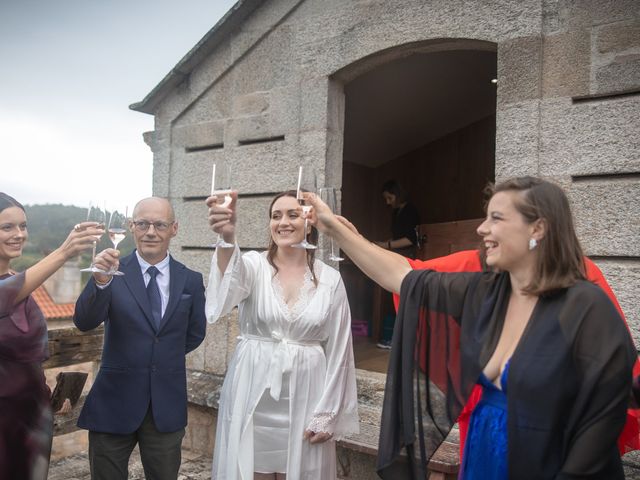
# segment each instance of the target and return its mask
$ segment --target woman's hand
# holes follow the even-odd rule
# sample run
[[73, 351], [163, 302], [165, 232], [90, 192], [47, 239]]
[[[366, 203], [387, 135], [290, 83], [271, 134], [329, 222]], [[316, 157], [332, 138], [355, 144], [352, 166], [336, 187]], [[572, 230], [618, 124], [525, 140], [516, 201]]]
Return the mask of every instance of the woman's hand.
[[309, 223], [313, 225], [321, 232], [330, 235], [330, 231], [339, 220], [330, 209], [325, 202], [321, 200], [319, 196], [310, 192], [303, 192], [303, 196], [305, 200], [312, 208], [305, 217], [309, 220]]
[[235, 228], [237, 217], [236, 213], [237, 191], [232, 191], [230, 194], [231, 200], [229, 204], [222, 203], [218, 203], [219, 199], [215, 194], [206, 199], [206, 204], [208, 208], [208, 222], [212, 230], [216, 233], [222, 235], [225, 241], [233, 241], [235, 234]]
[[325, 442], [333, 437], [333, 435], [329, 433], [325, 432], [314, 432], [309, 430], [304, 431], [303, 439], [308, 440], [312, 444], [317, 444]]
[[91, 248], [104, 232], [104, 227], [98, 227], [99, 224], [95, 222], [81, 222], [83, 223], [76, 224], [66, 239], [58, 249], [59, 252], [64, 256], [65, 260], [76, 256], [83, 251]]

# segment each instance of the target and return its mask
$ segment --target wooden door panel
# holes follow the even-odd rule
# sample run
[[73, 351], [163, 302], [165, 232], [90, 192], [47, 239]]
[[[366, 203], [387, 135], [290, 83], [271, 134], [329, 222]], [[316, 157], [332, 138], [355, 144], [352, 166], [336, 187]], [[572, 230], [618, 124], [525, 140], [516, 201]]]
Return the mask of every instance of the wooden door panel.
[[480, 238], [475, 231], [484, 219], [480, 218], [475, 219], [429, 224], [423, 224], [418, 226], [418, 233], [420, 241], [420, 247], [418, 250], [418, 259], [425, 260], [448, 255], [458, 251], [478, 248], [480, 243]]

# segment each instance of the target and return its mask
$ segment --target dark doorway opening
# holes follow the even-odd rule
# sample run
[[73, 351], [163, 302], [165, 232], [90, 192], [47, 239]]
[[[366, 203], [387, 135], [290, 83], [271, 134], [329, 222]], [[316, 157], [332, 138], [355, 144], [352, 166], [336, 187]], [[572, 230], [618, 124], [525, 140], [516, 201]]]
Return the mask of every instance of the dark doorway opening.
[[[399, 181], [410, 194], [412, 202], [419, 211], [422, 224], [435, 224], [482, 218], [483, 189], [495, 176], [496, 52], [486, 48], [481, 50], [465, 49], [408, 53], [405, 49], [400, 57], [369, 70], [344, 85], [345, 103], [342, 194], [342, 213], [353, 222], [368, 240], [384, 240], [390, 237], [391, 211], [384, 203], [381, 193], [382, 184], [391, 178]], [[381, 291], [347, 260], [340, 266], [348, 293], [356, 332], [369, 334], [353, 336], [356, 347], [356, 367], [386, 372], [386, 351], [375, 349], [381, 335], [388, 336], [393, 324], [394, 312], [390, 293]]]

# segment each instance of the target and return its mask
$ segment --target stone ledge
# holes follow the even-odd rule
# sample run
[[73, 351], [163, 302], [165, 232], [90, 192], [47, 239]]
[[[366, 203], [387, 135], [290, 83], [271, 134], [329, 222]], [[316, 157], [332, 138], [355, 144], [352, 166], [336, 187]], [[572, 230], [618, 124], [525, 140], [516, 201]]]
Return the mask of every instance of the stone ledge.
[[188, 402], [200, 406], [212, 408], [216, 410], [218, 409], [220, 394], [224, 377], [200, 371], [187, 369], [187, 396]]
[[[386, 375], [357, 369], [357, 378], [359, 405], [360, 427], [360, 433], [336, 441], [337, 451], [344, 450], [347, 455], [351, 452], [368, 457], [369, 470], [373, 472], [379, 437], [381, 411]], [[187, 370], [187, 383], [188, 401], [194, 405], [217, 410], [223, 380], [222, 376], [194, 370]], [[429, 469], [433, 472], [444, 474], [445, 478], [457, 474], [459, 467], [459, 434], [457, 428], [454, 428], [429, 462]], [[340, 478], [352, 478], [349, 474]]]

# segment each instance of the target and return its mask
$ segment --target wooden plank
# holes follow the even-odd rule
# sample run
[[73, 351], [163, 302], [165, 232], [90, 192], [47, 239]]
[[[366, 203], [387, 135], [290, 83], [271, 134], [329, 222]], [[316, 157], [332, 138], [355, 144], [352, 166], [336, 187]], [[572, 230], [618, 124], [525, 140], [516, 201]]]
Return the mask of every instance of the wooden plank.
[[423, 260], [444, 256], [448, 255], [457, 251], [469, 249], [477, 249], [480, 244], [480, 238], [476, 232], [477, 227], [483, 222], [483, 217], [478, 219], [464, 220], [449, 222], [419, 225], [418, 229], [421, 242], [421, 248], [418, 253], [418, 257]]
[[103, 346], [104, 330], [103, 325], [97, 328], [87, 332], [82, 332], [74, 327], [69, 327], [49, 330], [49, 359], [43, 363], [43, 369], [52, 368], [100, 360]]
[[428, 470], [432, 472], [440, 472], [449, 475], [458, 473], [460, 463], [459, 454], [459, 445], [445, 440], [438, 448], [430, 460], [428, 466]]

